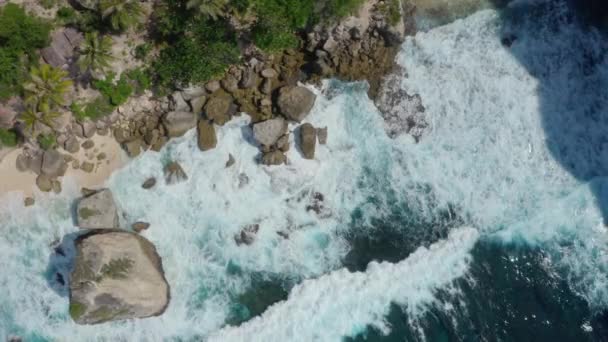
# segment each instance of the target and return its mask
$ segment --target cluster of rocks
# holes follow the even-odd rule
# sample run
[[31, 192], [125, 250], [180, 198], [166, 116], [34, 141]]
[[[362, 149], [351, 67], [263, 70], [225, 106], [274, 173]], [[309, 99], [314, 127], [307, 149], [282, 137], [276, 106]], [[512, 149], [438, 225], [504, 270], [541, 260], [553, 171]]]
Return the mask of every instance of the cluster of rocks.
[[[58, 179], [63, 176], [67, 170], [68, 166], [66, 159], [64, 155], [55, 150], [42, 151], [38, 150], [25, 150], [16, 158], [16, 166], [19, 171], [24, 172], [29, 171], [33, 172], [37, 175], [36, 182], [39, 189], [44, 192], [48, 192], [53, 191], [57, 193], [61, 192], [61, 183]], [[28, 199], [26, 203], [28, 205], [34, 204]]]
[[391, 72], [395, 65], [394, 61], [400, 46], [407, 34], [414, 32], [414, 24], [411, 13], [416, 9], [402, 1], [401, 16], [399, 23], [391, 24], [382, 9], [386, 4], [382, 1], [369, 1], [363, 4], [359, 17], [349, 17], [337, 23], [317, 25], [306, 35], [304, 48], [310, 61], [305, 67], [313, 76], [313, 80], [330, 77], [336, 77], [350, 81], [365, 80], [370, 84], [369, 92], [370, 98], [375, 99], [382, 84], [384, 76]]
[[[83, 189], [85, 196], [76, 203], [77, 225], [86, 231], [75, 240], [76, 252], [73, 269], [69, 278], [70, 300], [70, 315], [77, 324], [94, 324], [117, 320], [155, 316], [163, 313], [170, 301], [170, 288], [165, 278], [161, 259], [152, 243], [139, 234], [118, 228], [119, 220], [118, 210], [111, 192], [108, 188], [95, 191]], [[133, 225], [133, 230], [139, 232], [149, 228], [149, 223], [138, 222]]]

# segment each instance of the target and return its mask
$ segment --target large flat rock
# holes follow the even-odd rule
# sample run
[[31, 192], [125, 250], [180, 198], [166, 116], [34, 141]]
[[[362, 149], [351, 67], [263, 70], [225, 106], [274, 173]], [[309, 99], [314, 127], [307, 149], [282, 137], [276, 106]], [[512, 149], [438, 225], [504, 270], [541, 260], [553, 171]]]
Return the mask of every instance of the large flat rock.
[[74, 268], [70, 277], [70, 315], [77, 324], [96, 324], [110, 321], [157, 316], [164, 312], [170, 300], [170, 288], [165, 278], [161, 259], [152, 243], [140, 235], [130, 232], [118, 230], [96, 230], [79, 237], [75, 242], [76, 252]]

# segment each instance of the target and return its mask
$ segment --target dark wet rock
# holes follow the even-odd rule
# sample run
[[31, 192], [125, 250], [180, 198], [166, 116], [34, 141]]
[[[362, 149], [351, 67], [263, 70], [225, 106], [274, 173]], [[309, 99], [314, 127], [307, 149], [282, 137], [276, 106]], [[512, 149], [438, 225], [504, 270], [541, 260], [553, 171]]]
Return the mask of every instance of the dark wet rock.
[[153, 188], [156, 184], [157, 183], [156, 178], [151, 177], [153, 178], [149, 178], [142, 184], [142, 188], [145, 189], [149, 189]]
[[305, 159], [314, 159], [316, 144], [317, 137], [316, 136], [316, 130], [310, 123], [306, 123], [300, 126], [300, 148]]
[[274, 150], [276, 151], [271, 151], [263, 154], [262, 159], [262, 163], [265, 165], [280, 165], [285, 163], [286, 161], [286, 157], [284, 153], [278, 150]]
[[316, 97], [316, 95], [306, 88], [298, 86], [287, 86], [280, 89], [280, 91], [277, 104], [282, 114], [288, 119], [299, 122], [309, 114], [314, 104]]
[[45, 175], [39, 175], [36, 180], [36, 184], [41, 191], [46, 192], [50, 192], [52, 189], [52, 179]]
[[118, 227], [118, 210], [111, 192], [109, 189], [102, 189], [91, 194], [83, 198], [78, 201], [76, 210], [77, 216], [77, 224], [82, 229], [108, 229]]
[[201, 151], [207, 151], [213, 149], [217, 146], [217, 138], [215, 130], [214, 125], [207, 120], [201, 119], [198, 124], [198, 146]]
[[70, 296], [69, 314], [77, 324], [94, 324], [119, 320], [157, 316], [164, 312], [170, 300], [170, 288], [165, 278], [161, 259], [152, 243], [139, 234], [117, 230], [97, 230], [78, 237], [75, 242], [76, 254], [73, 270], [69, 278]]
[[253, 125], [253, 132], [255, 140], [262, 145], [267, 146], [271, 146], [275, 144], [280, 137], [284, 135], [287, 130], [287, 122], [282, 118], [276, 118], [257, 123]]
[[167, 184], [171, 185], [186, 181], [188, 177], [184, 170], [178, 162], [171, 162], [164, 168], [165, 180]]
[[168, 113], [164, 115], [162, 119], [164, 127], [169, 137], [179, 137], [185, 134], [189, 130], [195, 127], [197, 123], [197, 116], [193, 113], [189, 111], [174, 111]]
[[148, 229], [150, 226], [150, 224], [146, 222], [142, 222], [140, 221], [132, 224], [132, 228], [135, 232], [139, 233], [143, 231]]
[[247, 245], [251, 245], [255, 240], [257, 232], [258, 232], [260, 227], [259, 224], [251, 224], [253, 225], [248, 225], [243, 228], [238, 235], [237, 233], [234, 238], [237, 245], [239, 245], [239, 246], [243, 244]]
[[98, 190], [91, 189], [84, 187], [82, 188], [81, 189], [81, 194], [85, 197], [90, 196], [96, 193]]
[[225, 165], [226, 168], [229, 168], [235, 164], [235, 160], [232, 154], [230, 154], [229, 153], [228, 160]]

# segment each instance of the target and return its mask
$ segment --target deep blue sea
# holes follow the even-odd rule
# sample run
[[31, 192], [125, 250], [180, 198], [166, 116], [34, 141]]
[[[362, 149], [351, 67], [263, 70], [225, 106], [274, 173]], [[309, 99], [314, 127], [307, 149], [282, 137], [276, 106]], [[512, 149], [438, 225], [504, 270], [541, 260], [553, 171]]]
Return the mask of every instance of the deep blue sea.
[[[386, 121], [366, 94], [367, 84], [329, 80], [316, 89], [317, 101], [307, 121], [318, 127], [328, 126], [328, 145], [318, 145], [315, 160], [305, 160], [294, 145], [288, 154], [289, 165], [265, 168], [256, 164], [257, 150], [245, 114], [218, 129], [218, 148], [204, 153], [198, 150], [195, 131], [171, 142], [160, 152], [146, 152], [113, 175], [107, 183], [122, 210], [121, 223], [125, 228], [138, 220], [152, 223], [144, 235], [157, 246], [171, 289], [171, 304], [161, 317], [79, 327], [69, 319], [66, 280], [69, 276], [70, 260], [54, 253], [53, 246], [75, 230], [70, 209], [80, 190], [72, 180], [66, 178], [62, 195], [37, 194], [36, 206], [24, 209], [22, 194], [2, 194], [0, 202], [0, 340], [17, 334], [27, 341], [569, 341], [608, 341], [608, 161], [608, 39], [564, 1], [515, 1], [500, 9], [476, 9], [445, 21], [421, 20], [422, 30], [403, 43], [391, 88], [419, 97], [426, 111], [416, 117], [425, 123], [415, 137], [395, 121]], [[160, 182], [151, 192], [140, 188], [143, 181], [153, 176], [161, 180], [163, 164], [176, 159], [189, 175], [188, 181], [173, 186]], [[237, 246], [234, 237], [244, 225], [260, 224], [254, 244]], [[412, 107], [402, 103], [401, 117], [406, 120]], [[232, 168], [224, 168], [229, 153], [237, 160]]]

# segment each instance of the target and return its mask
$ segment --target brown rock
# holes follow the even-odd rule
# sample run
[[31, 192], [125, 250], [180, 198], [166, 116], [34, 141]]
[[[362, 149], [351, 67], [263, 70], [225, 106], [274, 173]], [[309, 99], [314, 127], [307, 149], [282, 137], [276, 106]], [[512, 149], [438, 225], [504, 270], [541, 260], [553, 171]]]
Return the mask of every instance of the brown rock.
[[85, 140], [87, 141], [83, 142], [81, 146], [86, 150], [90, 149], [94, 147], [94, 142], [91, 140]]
[[276, 144], [277, 148], [283, 152], [285, 152], [289, 151], [290, 146], [289, 141], [289, 135], [286, 134], [284, 135], [278, 139]]
[[313, 107], [316, 97], [316, 95], [306, 88], [298, 86], [286, 86], [280, 89], [280, 93], [278, 99], [277, 104], [282, 114], [288, 119], [299, 122], [307, 116]]
[[82, 170], [87, 173], [92, 173], [94, 169], [94, 164], [90, 162], [86, 161], [84, 161], [80, 166], [81, 170]]
[[133, 158], [138, 156], [141, 152], [142, 141], [140, 139], [136, 139], [123, 143], [123, 146], [129, 156], [129, 157]]
[[65, 141], [64, 146], [64, 148], [67, 152], [72, 153], [77, 153], [80, 149], [80, 145], [78, 141], [75, 136], [71, 136]]
[[223, 125], [231, 119], [231, 116], [236, 112], [236, 108], [231, 97], [227, 95], [212, 96], [207, 102], [204, 108], [205, 116], [214, 123], [218, 125]]
[[306, 123], [300, 126], [300, 148], [305, 159], [314, 159], [315, 150], [316, 144], [316, 130], [310, 123]]
[[271, 68], [265, 68], [261, 73], [262, 77], [267, 78], [276, 78], [278, 75], [277, 71]]
[[179, 163], [175, 162], [171, 162], [165, 167], [164, 171], [166, 183], [170, 185], [182, 182], [188, 179], [187, 175]]
[[213, 124], [206, 120], [199, 120], [198, 125], [198, 146], [201, 151], [207, 151], [212, 149], [216, 147], [217, 143], [217, 139], [215, 129]]
[[47, 176], [45, 175], [39, 175], [36, 180], [36, 183], [39, 189], [44, 192], [50, 192], [53, 188], [52, 180]]
[[286, 156], [281, 151], [277, 150], [276, 151], [272, 151], [264, 154], [262, 158], [262, 163], [265, 165], [280, 165], [286, 162]]
[[251, 224], [253, 225], [248, 225], [243, 228], [239, 234], [235, 235], [234, 239], [235, 239], [236, 244], [240, 246], [241, 244], [250, 245], [255, 241], [255, 239], [256, 235], [260, 228], [259, 224]]
[[139, 233], [143, 231], [148, 229], [150, 226], [150, 224], [146, 222], [143, 222], [139, 221], [141, 222], [136, 222], [132, 224], [132, 228], [135, 232]]

